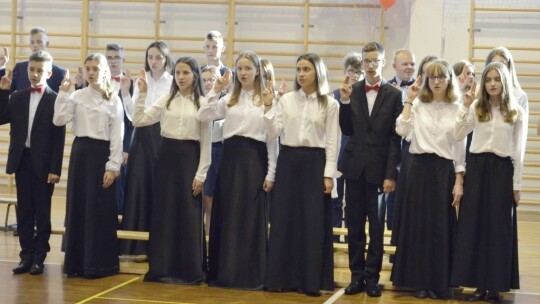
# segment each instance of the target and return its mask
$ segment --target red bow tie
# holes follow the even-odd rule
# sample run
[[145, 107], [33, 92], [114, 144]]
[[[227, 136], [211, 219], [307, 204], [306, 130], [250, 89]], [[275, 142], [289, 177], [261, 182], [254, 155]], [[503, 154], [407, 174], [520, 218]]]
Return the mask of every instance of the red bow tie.
[[116, 76], [112, 77], [112, 80], [114, 80], [118, 82], [120, 82], [122, 77], [120, 76]]
[[42, 94], [44, 90], [44, 87], [43, 86], [40, 86], [36, 87], [30, 87], [30, 91], [31, 93], [38, 92], [36, 93]]
[[366, 84], [365, 87], [364, 86], [366, 92], [369, 92], [370, 90], [374, 90], [378, 92], [380, 88], [380, 85], [378, 84], [371, 86], [370, 86]]

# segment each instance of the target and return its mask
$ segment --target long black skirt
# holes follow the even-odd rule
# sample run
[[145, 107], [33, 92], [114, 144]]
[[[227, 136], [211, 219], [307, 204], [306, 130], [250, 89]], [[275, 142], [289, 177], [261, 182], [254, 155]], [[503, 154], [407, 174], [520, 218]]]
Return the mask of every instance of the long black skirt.
[[276, 178], [270, 204], [270, 214], [271, 222], [265, 285], [266, 290], [302, 290], [308, 292], [315, 292], [334, 289], [333, 270], [333, 249], [331, 196], [323, 193], [324, 183], [325, 153], [324, 149], [299, 147], [295, 148], [282, 146], [276, 167]]
[[451, 283], [455, 285], [481, 288], [485, 290], [496, 291], [507, 291], [511, 289], [519, 289], [519, 278], [516, 211], [513, 196], [513, 177], [514, 167], [510, 158], [503, 158], [491, 153], [484, 153], [480, 154], [470, 153], [464, 184], [464, 195], [460, 207], [459, 220], [457, 226], [455, 253], [456, 258], [453, 263]]
[[[140, 231], [149, 231], [150, 227], [151, 211], [151, 206], [154, 199], [155, 179], [155, 170], [158, 160], [158, 151], [160, 144], [162, 138], [160, 134], [160, 125], [159, 123], [145, 127], [139, 127], [134, 129], [133, 137], [129, 152], [128, 166], [125, 183], [125, 197], [123, 218], [121, 226], [123, 230]], [[145, 241], [121, 240], [121, 253], [131, 255], [140, 255], [147, 254], [148, 243]]]
[[261, 289], [264, 281], [267, 244], [267, 231], [266, 192], [262, 189], [267, 171], [267, 148], [265, 143], [241, 136], [234, 136], [224, 141], [222, 161], [219, 170], [217, 183], [212, 210], [209, 247], [209, 264], [208, 283], [212, 286], [245, 289]]
[[102, 187], [106, 164], [110, 153], [108, 141], [97, 140], [84, 137], [76, 137], [72, 145], [67, 186], [66, 236], [66, 245], [64, 265], [64, 274], [91, 277], [100, 277], [114, 274], [119, 271], [118, 246], [116, 233], [117, 225], [116, 204], [115, 206], [116, 182], [106, 189]]
[[145, 277], [145, 281], [154, 281], [167, 283], [188, 284], [195, 284], [203, 282], [205, 278], [206, 259], [204, 253], [201, 193], [195, 197], [192, 194], [192, 184], [198, 168], [200, 156], [200, 143], [196, 141], [187, 141], [163, 138], [159, 154], [159, 159], [156, 171], [156, 198], [152, 206], [152, 214], [148, 255], [149, 261], [149, 270]]
[[408, 287], [416, 289], [428, 289], [438, 291], [446, 291], [449, 286], [452, 248], [453, 244], [453, 230], [455, 226], [456, 216], [455, 209], [451, 206], [453, 199], [452, 193], [455, 180], [455, 172], [453, 161], [442, 158], [434, 154], [411, 154], [412, 158], [410, 165], [405, 196], [402, 204], [399, 234], [397, 238], [396, 256], [391, 278], [395, 286]]

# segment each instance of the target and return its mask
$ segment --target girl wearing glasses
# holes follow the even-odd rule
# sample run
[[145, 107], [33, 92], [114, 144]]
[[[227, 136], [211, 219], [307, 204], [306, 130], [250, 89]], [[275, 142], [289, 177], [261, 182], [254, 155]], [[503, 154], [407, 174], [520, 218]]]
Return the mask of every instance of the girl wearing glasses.
[[396, 132], [403, 137], [411, 134], [410, 154], [411, 158], [400, 217], [400, 223], [395, 262], [392, 271], [393, 285], [416, 289], [415, 297], [422, 299], [428, 297], [432, 299], [447, 298], [449, 285], [452, 247], [452, 233], [456, 217], [454, 207], [458, 206], [463, 192], [463, 176], [465, 161], [465, 140], [454, 140], [455, 118], [459, 109], [459, 88], [451, 67], [447, 61], [440, 59], [429, 64], [425, 70], [426, 77], [419, 76], [414, 84], [409, 89], [402, 113], [396, 121]]
[[456, 241], [455, 260], [453, 264], [452, 285], [478, 287], [468, 301], [500, 301], [499, 293], [519, 288], [519, 281], [516, 208], [520, 200], [521, 176], [524, 154], [524, 150], [521, 144], [524, 134], [524, 111], [518, 104], [513, 93], [512, 77], [504, 63], [495, 62], [487, 65], [483, 70], [478, 98], [474, 103], [476, 84], [465, 96], [456, 119], [456, 139], [464, 138], [473, 130], [473, 135], [464, 186], [463, 202], [459, 211]]
[[[125, 201], [122, 230], [149, 231], [150, 225], [151, 204], [154, 199], [155, 170], [158, 159], [158, 147], [161, 139], [159, 122], [151, 125], [134, 128], [133, 137], [129, 153], [129, 169], [126, 176], [125, 187]], [[162, 41], [154, 41], [147, 47], [144, 71], [138, 77], [146, 77], [147, 89], [144, 106], [149, 109], [160, 97], [167, 95], [173, 82], [173, 76], [169, 73], [172, 63], [168, 46]], [[122, 254], [136, 255], [136, 262], [145, 262], [147, 258], [147, 241], [122, 241]], [[134, 100], [138, 99], [141, 94], [138, 86], [135, 86], [133, 97], [122, 87], [122, 98], [128, 118], [133, 121], [132, 117], [134, 110]]]

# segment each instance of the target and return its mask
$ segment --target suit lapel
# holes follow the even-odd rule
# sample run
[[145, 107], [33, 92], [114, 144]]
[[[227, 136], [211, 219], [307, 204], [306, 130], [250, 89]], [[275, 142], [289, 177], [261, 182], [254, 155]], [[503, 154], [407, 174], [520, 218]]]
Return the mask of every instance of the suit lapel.
[[[36, 124], [37, 123], [35, 123], [44, 112], [47, 107], [52, 95], [52, 90], [48, 87], [47, 87], [40, 100], [36, 109], [36, 111], [34, 115], [34, 119], [32, 125], [32, 133], [35, 128]], [[29, 106], [28, 105], [28, 109], [27, 114], [29, 110]]]
[[382, 106], [383, 103], [385, 98], [384, 97], [386, 93], [386, 89], [384, 85], [387, 83], [383, 80], [381, 82], [381, 85], [376, 97], [373, 108], [371, 113], [370, 118], [371, 119], [376, 116], [376, 115]]
[[360, 81], [358, 88], [359, 90], [359, 99], [360, 101], [358, 105], [358, 109], [360, 113], [362, 113], [363, 118], [367, 121], [369, 118], [369, 112], [367, 99], [365, 89], [364, 90], [365, 84], [365, 80]]

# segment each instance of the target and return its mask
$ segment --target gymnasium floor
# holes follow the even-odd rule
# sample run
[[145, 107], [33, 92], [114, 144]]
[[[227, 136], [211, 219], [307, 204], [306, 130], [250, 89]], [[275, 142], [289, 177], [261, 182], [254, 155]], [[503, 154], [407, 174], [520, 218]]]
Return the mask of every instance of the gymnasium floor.
[[[338, 287], [332, 292], [327, 292], [317, 299], [294, 293], [276, 293], [245, 291], [216, 288], [209, 288], [205, 284], [197, 286], [184, 286], [142, 282], [142, 276], [148, 265], [131, 262], [132, 257], [122, 257], [121, 269], [129, 272], [101, 279], [92, 280], [77, 278], [67, 278], [62, 275], [61, 268], [63, 254], [60, 250], [61, 236], [55, 234], [51, 238], [51, 251], [46, 261], [45, 273], [41, 276], [21, 275], [13, 275], [11, 269], [17, 265], [19, 246], [17, 237], [13, 236], [13, 232], [0, 230], [0, 303], [130, 303], [239, 303], [335, 303], [339, 304], [360, 303], [468, 303], [460, 290], [452, 301], [417, 300], [410, 293], [394, 289], [389, 281], [390, 266], [386, 261], [381, 276], [381, 284], [386, 285], [381, 298], [370, 298], [363, 294], [352, 296], [343, 295], [343, 287]], [[522, 216], [519, 223], [521, 289], [504, 295], [502, 303], [540, 303], [540, 232], [540, 220], [532, 216]], [[53, 227], [62, 226], [64, 211], [64, 198], [56, 197], [53, 201], [53, 213], [52, 217]], [[346, 268], [336, 268], [336, 280], [342, 286], [348, 276]], [[347, 259], [345, 253], [336, 253], [336, 261], [342, 262]], [[0, 219], [5, 215], [5, 206], [0, 206]], [[10, 215], [10, 223], [14, 222], [14, 211]], [[465, 290], [466, 294], [473, 291]]]

